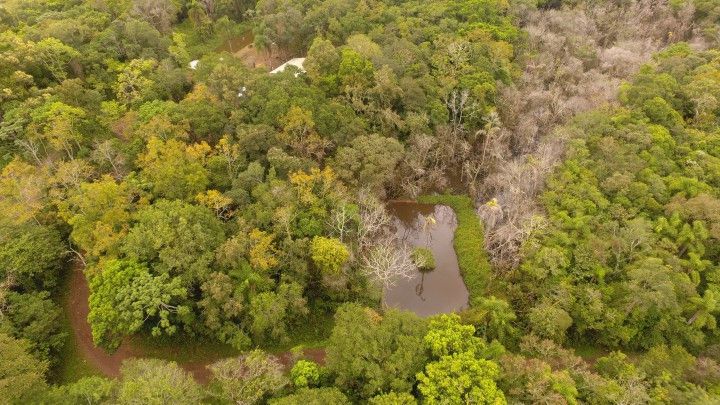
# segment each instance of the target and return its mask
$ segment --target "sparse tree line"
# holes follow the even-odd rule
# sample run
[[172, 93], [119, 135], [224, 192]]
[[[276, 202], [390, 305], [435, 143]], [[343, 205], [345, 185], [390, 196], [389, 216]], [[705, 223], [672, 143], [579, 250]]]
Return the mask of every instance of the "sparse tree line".
[[[717, 400], [720, 372], [715, 320], [718, 258], [718, 58], [716, 48], [720, 8], [715, 1], [440, 1], [131, 0], [7, 1], [0, 5], [0, 348], [0, 397], [16, 403], [470, 403], [702, 403]], [[460, 314], [424, 319], [380, 306], [382, 290], [416, 269], [408, 251], [395, 243], [383, 200], [396, 196], [416, 196], [452, 188], [470, 194], [479, 204], [487, 236], [466, 197], [434, 197], [455, 209], [461, 223], [454, 243], [471, 297], [470, 308]], [[69, 266], [82, 266], [90, 286], [90, 323], [95, 344], [113, 351], [128, 335], [205, 339], [230, 345], [244, 354], [211, 365], [213, 380], [203, 388], [176, 364], [147, 359], [127, 362], [118, 380], [90, 377], [61, 386], [50, 378], [61, 362], [68, 335], [58, 301]], [[297, 358], [287, 372], [277, 358], [256, 349], [259, 345], [288, 344], [309, 319], [335, 314], [324, 365]], [[287, 56], [307, 56], [304, 76], [253, 69], [216, 46], [251, 29], [256, 47]], [[579, 358], [568, 346], [583, 344], [602, 351], [594, 363]]]

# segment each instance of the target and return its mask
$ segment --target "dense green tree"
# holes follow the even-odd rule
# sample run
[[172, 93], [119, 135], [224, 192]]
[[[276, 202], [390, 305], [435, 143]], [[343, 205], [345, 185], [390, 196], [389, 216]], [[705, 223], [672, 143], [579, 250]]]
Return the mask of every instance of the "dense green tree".
[[464, 321], [475, 326], [479, 334], [489, 341], [496, 339], [502, 343], [516, 336], [518, 332], [513, 323], [518, 319], [508, 301], [492, 296], [478, 298], [469, 309], [461, 314]]
[[201, 142], [214, 142], [218, 140], [226, 129], [226, 119], [224, 107], [215, 95], [211, 93], [205, 85], [197, 85], [193, 89], [178, 105], [175, 114], [177, 120], [187, 122], [189, 128], [194, 140]]
[[129, 105], [138, 105], [145, 101], [155, 98], [157, 95], [154, 91], [155, 82], [151, 79], [151, 74], [157, 66], [157, 62], [153, 59], [133, 59], [120, 69], [115, 86], [116, 98], [122, 103]]
[[366, 187], [381, 192], [395, 173], [395, 169], [403, 154], [403, 147], [397, 140], [373, 134], [369, 136], [361, 136], [354, 139], [350, 146], [341, 148], [337, 151], [333, 165], [338, 175], [345, 183], [354, 187]]
[[110, 256], [119, 255], [118, 246], [122, 238], [127, 232], [130, 223], [133, 197], [130, 187], [127, 183], [117, 182], [108, 176], [91, 183], [81, 183], [79, 189], [73, 191], [68, 199], [61, 204], [61, 214], [72, 227], [71, 238], [74, 243], [87, 254], [98, 257], [104, 254]]
[[286, 341], [289, 326], [295, 324], [308, 313], [307, 302], [303, 294], [302, 287], [295, 283], [288, 283], [279, 285], [277, 292], [269, 291], [258, 294], [251, 299], [249, 313], [252, 320], [251, 331], [257, 340], [268, 338], [275, 341]]
[[250, 343], [250, 339], [245, 331], [241, 328], [240, 324], [248, 310], [245, 294], [246, 284], [238, 286], [235, 279], [225, 273], [213, 272], [208, 277], [201, 285], [202, 299], [198, 301], [202, 319], [209, 332], [214, 333], [219, 340], [227, 343], [238, 349], [245, 349]]
[[48, 400], [54, 403], [84, 403], [92, 405], [105, 403], [114, 399], [117, 382], [113, 380], [96, 376], [84, 377], [77, 381], [67, 385], [56, 387], [48, 394]]
[[306, 388], [314, 386], [318, 384], [320, 377], [320, 370], [318, 364], [307, 360], [300, 360], [294, 364], [291, 370], [290, 375], [293, 385], [297, 388]]
[[30, 353], [36, 357], [54, 365], [59, 354], [65, 345], [66, 335], [62, 328], [62, 319], [63, 315], [59, 306], [50, 299], [50, 294], [46, 291], [21, 294], [12, 292], [7, 295], [6, 319], [0, 320], [0, 325], [7, 321], [12, 334], [15, 338], [22, 339], [30, 343], [29, 347]]
[[209, 183], [209, 174], [204, 165], [205, 156], [211, 149], [205, 144], [187, 145], [180, 141], [170, 140], [164, 142], [156, 138], [151, 138], [148, 142], [146, 152], [139, 157], [138, 163], [142, 169], [141, 176], [150, 184], [155, 195], [170, 199], [192, 199], [199, 193], [204, 191]]
[[178, 200], [159, 200], [154, 204], [139, 210], [135, 216], [136, 222], [123, 241], [121, 250], [128, 258], [149, 264], [155, 274], [168, 274], [174, 277], [180, 277], [186, 285], [207, 275], [214, 257], [214, 251], [224, 240], [224, 230], [222, 224], [210, 209], [185, 203]]
[[572, 325], [572, 319], [566, 311], [559, 307], [548, 304], [539, 304], [531, 309], [529, 316], [529, 320], [534, 333], [540, 336], [562, 341], [568, 328]]
[[442, 357], [439, 361], [429, 363], [426, 367], [424, 372], [418, 374], [417, 378], [419, 382], [418, 389], [422, 395], [424, 402], [430, 404], [449, 402], [458, 403], [499, 404], [507, 403], [504, 394], [497, 386], [495, 381], [499, 374], [499, 368], [497, 364], [491, 361], [476, 358], [472, 352], [464, 352]]
[[413, 405], [418, 403], [414, 396], [408, 393], [403, 393], [399, 394], [394, 392], [391, 392], [386, 394], [382, 394], [374, 397], [369, 400], [369, 403], [373, 405]]
[[97, 273], [91, 276], [90, 283], [91, 291], [89, 301], [90, 311], [88, 317], [92, 330], [93, 340], [97, 345], [110, 349], [116, 349], [124, 336], [134, 333], [147, 324], [152, 324], [152, 335], [173, 334], [178, 331], [178, 320], [188, 315], [190, 310], [187, 306], [181, 305], [187, 297], [187, 292], [179, 278], [172, 278], [166, 273], [154, 277], [146, 266], [127, 260], [113, 260], [104, 263]]
[[327, 349], [327, 369], [336, 375], [335, 382], [337, 386], [352, 391], [361, 397], [368, 398], [384, 392], [392, 391], [399, 392], [409, 392], [414, 384], [415, 374], [421, 370], [427, 359], [423, 337], [426, 331], [425, 323], [412, 314], [393, 310], [381, 315], [371, 309], [355, 304], [346, 304], [338, 309], [335, 318], [335, 324]]
[[178, 12], [176, 3], [170, 0], [133, 0], [132, 5], [131, 12], [135, 15], [143, 19], [151, 24], [161, 32], [167, 32], [176, 18], [177, 10]]
[[337, 75], [340, 59], [340, 54], [330, 41], [317, 36], [310, 46], [304, 66], [310, 79], [330, 94], [337, 94], [339, 84]]
[[15, 158], [3, 167], [0, 173], [0, 196], [4, 197], [0, 201], [0, 225], [7, 226], [13, 226], [20, 225], [32, 219], [38, 224], [38, 213], [43, 207], [47, 197], [48, 176], [45, 171], [29, 164], [18, 158]]
[[338, 239], [316, 236], [313, 240], [311, 246], [311, 256], [316, 266], [322, 271], [329, 274], [338, 274], [349, 258], [350, 254], [349, 249]]
[[37, 288], [51, 289], [57, 285], [62, 265], [62, 260], [65, 255], [66, 249], [57, 231], [50, 227], [27, 223], [21, 226], [13, 227], [0, 227], [0, 279], [12, 278], [13, 283], [25, 289], [33, 290]]
[[30, 354], [27, 342], [15, 339], [3, 333], [0, 333], [0, 352], [4, 355], [0, 356], [0, 394], [9, 403], [28, 403], [38, 399], [39, 395], [43, 392], [46, 386], [44, 375], [48, 368], [48, 364], [35, 358]]
[[[534, 333], [559, 341], [571, 336], [616, 347], [649, 349], [664, 344], [702, 347], [715, 330], [715, 293], [710, 268], [719, 253], [713, 246], [717, 237], [711, 230], [716, 220], [704, 211], [715, 205], [714, 198], [708, 198], [720, 184], [712, 173], [717, 169], [718, 148], [707, 143], [709, 123], [693, 105], [699, 106], [697, 89], [692, 89], [692, 100], [682, 84], [703, 76], [705, 99], [710, 100], [718, 81], [707, 74], [718, 70], [708, 67], [708, 62], [717, 59], [715, 55], [695, 53], [686, 45], [681, 44], [669, 48], [657, 56], [655, 62], [642, 68], [635, 80], [623, 87], [621, 98], [625, 108], [597, 112], [582, 117], [572, 126], [579, 134], [571, 147], [569, 156], [550, 179], [542, 200], [548, 214], [549, 228], [535, 233], [527, 244], [521, 278], [533, 297], [520, 310]], [[698, 155], [713, 156], [706, 161], [691, 169], [684, 163]], [[525, 301], [515, 294], [514, 302]]]
[[330, 404], [347, 405], [353, 403], [339, 389], [332, 387], [326, 387], [324, 388], [318, 388], [302, 389], [293, 394], [283, 397], [275, 399], [272, 399], [268, 402], [273, 405], [291, 405], [298, 404], [319, 405]]

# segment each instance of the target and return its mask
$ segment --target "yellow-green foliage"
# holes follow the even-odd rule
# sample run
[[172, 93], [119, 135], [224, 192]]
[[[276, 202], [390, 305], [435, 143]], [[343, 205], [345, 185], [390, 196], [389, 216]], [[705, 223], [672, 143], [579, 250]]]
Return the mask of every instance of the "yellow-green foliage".
[[314, 262], [323, 272], [330, 273], [339, 273], [343, 266], [349, 258], [349, 250], [341, 241], [335, 238], [330, 238], [317, 236], [312, 240], [311, 251], [311, 256]]

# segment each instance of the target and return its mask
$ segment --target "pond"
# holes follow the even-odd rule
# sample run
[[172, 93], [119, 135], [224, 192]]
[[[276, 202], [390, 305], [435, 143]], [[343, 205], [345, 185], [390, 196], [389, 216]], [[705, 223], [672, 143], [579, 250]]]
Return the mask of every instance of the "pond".
[[254, 37], [252, 31], [247, 31], [242, 35], [229, 38], [222, 42], [221, 46], [216, 50], [219, 52], [224, 52], [235, 53], [239, 51], [249, 45], [253, 43]]
[[440, 313], [448, 313], [464, 309], [467, 305], [469, 295], [460, 273], [457, 259], [453, 245], [453, 238], [457, 223], [455, 213], [451, 208], [442, 205], [420, 204], [415, 202], [395, 201], [388, 204], [389, 213], [393, 217], [396, 239], [410, 248], [425, 247], [431, 250], [436, 262], [436, 270], [426, 273], [417, 272], [411, 279], [401, 279], [392, 287], [385, 291], [385, 301], [388, 306], [409, 310], [421, 316], [428, 316]]

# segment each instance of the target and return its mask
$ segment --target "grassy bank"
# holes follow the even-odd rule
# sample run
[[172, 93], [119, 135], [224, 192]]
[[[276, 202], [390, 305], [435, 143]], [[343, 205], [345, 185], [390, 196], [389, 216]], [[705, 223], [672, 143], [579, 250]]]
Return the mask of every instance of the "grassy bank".
[[454, 247], [458, 260], [460, 271], [469, 293], [471, 302], [477, 297], [484, 295], [488, 282], [491, 270], [489, 262], [484, 246], [484, 230], [481, 222], [476, 214], [474, 205], [469, 196], [444, 194], [446, 195], [436, 195], [422, 196], [417, 200], [421, 203], [436, 204], [449, 206], [454, 210], [457, 218], [458, 224], [454, 237]]

